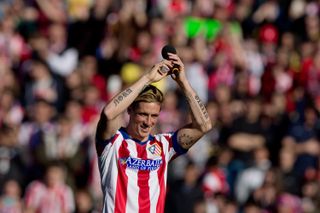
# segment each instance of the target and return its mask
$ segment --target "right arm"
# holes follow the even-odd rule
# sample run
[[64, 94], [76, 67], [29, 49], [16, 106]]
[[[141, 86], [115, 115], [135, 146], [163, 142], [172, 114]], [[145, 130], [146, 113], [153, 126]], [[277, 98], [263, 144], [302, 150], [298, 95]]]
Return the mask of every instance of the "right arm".
[[133, 84], [122, 91], [110, 100], [103, 109], [101, 113], [100, 118], [98, 122], [96, 134], [96, 139], [100, 140], [104, 140], [109, 138], [120, 128], [121, 124], [120, 120], [120, 116], [132, 103], [139, 94], [145, 87], [145, 86], [158, 81], [167, 76], [166, 72], [161, 71], [160, 67], [167, 67], [168, 70], [172, 67], [171, 62], [167, 60], [163, 60], [153, 66], [151, 70], [147, 72]]

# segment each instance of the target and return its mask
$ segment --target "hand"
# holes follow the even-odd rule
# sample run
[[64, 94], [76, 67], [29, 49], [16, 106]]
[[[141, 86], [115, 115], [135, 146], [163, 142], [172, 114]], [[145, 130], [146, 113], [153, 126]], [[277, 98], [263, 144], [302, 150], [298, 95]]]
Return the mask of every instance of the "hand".
[[318, 155], [320, 150], [320, 146], [319, 141], [318, 141], [314, 139], [311, 139], [309, 140], [304, 143], [303, 142], [303, 146], [305, 153], [312, 155]]
[[171, 61], [165, 59], [161, 61], [153, 66], [150, 71], [145, 74], [150, 81], [150, 83], [153, 83], [159, 81], [165, 77], [169, 74], [169, 70], [171, 70], [173, 66]]
[[178, 72], [176, 72], [170, 73], [172, 78], [179, 84], [187, 81], [187, 78], [186, 78], [184, 65], [180, 58], [177, 54], [169, 53], [168, 53], [170, 61], [171, 61], [172, 67], [177, 68], [178, 70]]

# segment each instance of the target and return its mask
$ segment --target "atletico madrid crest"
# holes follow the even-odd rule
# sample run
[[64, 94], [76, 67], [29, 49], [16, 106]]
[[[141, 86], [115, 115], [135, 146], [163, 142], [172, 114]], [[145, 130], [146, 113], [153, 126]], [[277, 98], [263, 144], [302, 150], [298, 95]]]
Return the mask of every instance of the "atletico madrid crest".
[[162, 152], [161, 147], [156, 143], [148, 147], [148, 151], [152, 154], [158, 156], [160, 156]]

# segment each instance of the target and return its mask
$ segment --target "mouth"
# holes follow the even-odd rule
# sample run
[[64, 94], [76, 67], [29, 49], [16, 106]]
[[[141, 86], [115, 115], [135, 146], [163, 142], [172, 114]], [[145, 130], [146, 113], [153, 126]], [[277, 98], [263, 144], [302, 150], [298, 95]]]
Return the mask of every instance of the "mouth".
[[150, 128], [148, 127], [150, 126], [144, 125], [139, 126], [141, 127], [142, 132], [147, 133], [148, 133]]

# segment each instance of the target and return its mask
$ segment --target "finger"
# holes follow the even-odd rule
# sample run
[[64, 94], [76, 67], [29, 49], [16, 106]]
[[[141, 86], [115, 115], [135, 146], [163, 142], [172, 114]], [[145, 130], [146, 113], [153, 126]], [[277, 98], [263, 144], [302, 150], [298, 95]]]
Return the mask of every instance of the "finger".
[[161, 66], [158, 70], [157, 68], [157, 72], [162, 76], [166, 74], [166, 73], [162, 68]]
[[163, 64], [160, 68], [160, 70], [162, 73], [166, 73], [170, 71], [170, 68], [168, 66], [164, 65]]
[[169, 67], [170, 68], [172, 68], [173, 65], [171, 60], [163, 60], [162, 63], [162, 65], [165, 65]]
[[176, 73], [171, 73], [173, 74], [170, 74], [170, 76], [173, 80], [177, 80], [178, 79], [178, 75], [174, 74]]
[[164, 60], [159, 63], [159, 67], [157, 71], [161, 74], [166, 74], [170, 71], [171, 67], [171, 62], [167, 61], [168, 60]]
[[171, 56], [170, 54], [169, 58], [172, 63], [181, 65], [182, 63], [181, 59], [179, 58], [180, 57], [175, 54], [171, 54], [170, 52]]
[[168, 54], [170, 59], [173, 60], [179, 60], [180, 59], [178, 55], [177, 54], [169, 53]]

